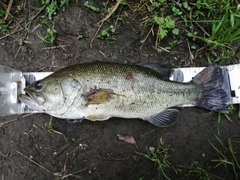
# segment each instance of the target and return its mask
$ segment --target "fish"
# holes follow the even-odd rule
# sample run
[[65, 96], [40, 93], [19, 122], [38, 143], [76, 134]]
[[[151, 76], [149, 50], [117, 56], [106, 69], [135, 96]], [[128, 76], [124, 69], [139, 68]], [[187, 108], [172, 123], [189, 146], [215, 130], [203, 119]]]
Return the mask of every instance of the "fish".
[[34, 82], [24, 89], [25, 94], [20, 94], [18, 98], [21, 102], [31, 108], [58, 118], [69, 119], [85, 119], [93, 121], [103, 121], [115, 117], [130, 119], [135, 118], [145, 120], [158, 127], [167, 127], [176, 123], [180, 116], [180, 112], [177, 106], [187, 104], [191, 104], [211, 111], [220, 112], [226, 111], [229, 105], [230, 99], [230, 93], [223, 88], [224, 80], [222, 70], [218, 65], [212, 65], [204, 69], [191, 80], [193, 81], [186, 83], [175, 82], [169, 80], [172, 71], [171, 68], [162, 67], [161, 65], [141, 63], [137, 64], [124, 64], [109, 62], [91, 62], [89, 63], [77, 64], [63, 68], [40, 80]]

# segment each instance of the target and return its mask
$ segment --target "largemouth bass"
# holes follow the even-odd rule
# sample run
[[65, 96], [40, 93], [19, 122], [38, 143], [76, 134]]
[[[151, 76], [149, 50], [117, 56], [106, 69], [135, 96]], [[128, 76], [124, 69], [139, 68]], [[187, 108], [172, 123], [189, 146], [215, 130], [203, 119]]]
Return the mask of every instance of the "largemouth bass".
[[156, 65], [154, 68], [155, 70], [151, 69], [151, 65], [132, 65], [104, 62], [95, 62], [91, 63], [81, 64], [71, 66], [61, 69], [41, 80], [34, 82], [24, 89], [26, 93], [19, 96], [19, 100], [31, 108], [42, 111], [46, 113], [59, 118], [74, 119], [86, 119], [94, 121], [98, 120], [101, 121], [106, 120], [112, 117], [131, 118], [139, 118], [147, 121], [156, 126], [163, 127], [169, 126], [175, 123], [179, 119], [180, 111], [173, 107], [184, 104], [191, 104], [213, 111], [221, 112], [226, 110], [229, 104], [229, 93], [222, 89], [223, 79], [222, 70], [219, 66], [215, 65], [207, 67], [201, 72], [189, 83], [180, 83], [167, 80], [165, 75], [166, 69], [159, 68], [156, 72]]

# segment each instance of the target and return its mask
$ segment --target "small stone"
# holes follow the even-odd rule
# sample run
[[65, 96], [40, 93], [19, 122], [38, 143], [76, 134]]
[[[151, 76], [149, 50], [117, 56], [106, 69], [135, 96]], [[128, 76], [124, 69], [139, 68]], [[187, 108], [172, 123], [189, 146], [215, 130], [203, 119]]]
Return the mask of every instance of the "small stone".
[[154, 151], [155, 153], [156, 148], [154, 147], [149, 147], [149, 151], [153, 153]]

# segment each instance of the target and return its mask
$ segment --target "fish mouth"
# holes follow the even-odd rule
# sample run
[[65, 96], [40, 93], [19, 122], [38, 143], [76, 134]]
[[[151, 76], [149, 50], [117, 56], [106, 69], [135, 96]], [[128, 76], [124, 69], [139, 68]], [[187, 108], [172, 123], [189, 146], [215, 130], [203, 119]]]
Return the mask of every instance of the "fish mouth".
[[26, 94], [21, 94], [18, 96], [18, 100], [22, 102], [24, 104], [30, 108], [34, 110], [41, 111], [45, 111], [43, 106], [39, 105], [38, 101], [36, 101], [34, 97], [30, 94], [24, 93]]
[[32, 94], [30, 93], [26, 90], [24, 90], [25, 92], [25, 96], [29, 98], [27, 99], [29, 99], [37, 103], [38, 103]]
[[24, 89], [25, 93], [25, 96], [28, 97], [29, 101], [30, 99], [31, 101], [36, 103], [40, 106], [42, 106], [45, 100], [45, 99], [42, 94], [35, 92], [32, 93], [31, 89], [30, 92], [28, 89]]

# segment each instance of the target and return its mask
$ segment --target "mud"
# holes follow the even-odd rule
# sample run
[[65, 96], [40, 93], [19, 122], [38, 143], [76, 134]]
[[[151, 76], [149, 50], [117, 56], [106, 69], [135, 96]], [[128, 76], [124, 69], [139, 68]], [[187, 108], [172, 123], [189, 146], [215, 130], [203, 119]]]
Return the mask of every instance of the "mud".
[[[71, 123], [62, 119], [53, 118], [45, 114], [37, 114], [0, 117], [0, 123], [15, 119], [17, 120], [0, 127], [0, 176], [2, 180], [39, 179], [109, 179], [166, 179], [155, 164], [144, 156], [150, 147], [159, 148], [159, 143], [163, 141], [165, 147], [170, 146], [168, 162], [172, 165], [164, 168], [165, 174], [172, 179], [200, 179], [196, 177], [187, 177], [187, 173], [194, 162], [198, 162], [201, 167], [207, 170], [213, 179], [237, 179], [231, 167], [221, 165], [215, 168], [216, 164], [211, 160], [221, 158], [211, 143], [223, 153], [228, 151], [218, 142], [216, 135], [226, 146], [228, 138], [239, 135], [240, 122], [237, 116], [237, 106], [234, 106], [235, 110], [230, 114], [231, 122], [222, 116], [219, 128], [221, 133], [218, 135], [217, 127], [218, 115], [199, 108], [179, 108], [181, 116], [178, 122], [173, 126], [166, 128], [158, 128], [146, 122], [136, 119], [123, 119], [115, 118], [102, 122], [92, 122], [85, 120], [80, 123]], [[169, 53], [162, 51], [158, 52], [152, 48], [156, 39], [150, 35], [143, 45], [140, 41], [145, 38], [141, 34], [144, 30], [140, 23], [140, 15], [135, 13], [127, 6], [116, 12], [123, 20], [118, 22], [116, 18], [112, 18], [104, 23], [99, 32], [113, 24], [116, 30], [110, 37], [116, 40], [104, 40], [94, 37], [99, 27], [95, 24], [105, 17], [103, 0], [93, 4], [101, 9], [101, 13], [96, 13], [85, 7], [83, 1], [72, 1], [65, 11], [60, 10], [53, 20], [58, 34], [56, 43], [52, 45], [46, 43], [41, 40], [49, 24], [43, 24], [45, 11], [40, 12], [42, 6], [40, 1], [14, 1], [11, 11], [15, 18], [14, 22], [15, 28], [8, 33], [15, 32], [4, 37], [3, 33], [0, 37], [0, 64], [25, 72], [32, 72], [53, 71], [72, 64], [96, 61], [107, 61], [123, 63], [152, 62], [182, 67], [190, 61], [187, 43], [182, 43]], [[119, 140], [115, 134], [134, 136], [138, 147]], [[240, 157], [239, 137], [233, 143], [234, 154], [238, 162]], [[200, 59], [196, 61], [196, 66], [202, 66], [207, 65], [207, 61]], [[52, 128], [47, 127], [51, 118], [54, 125]], [[227, 158], [233, 162], [231, 154], [226, 154]], [[17, 11], [17, 5], [21, 6], [21, 11]], [[81, 33], [83, 37], [79, 40], [77, 36]], [[22, 38], [23, 45], [18, 44]], [[33, 19], [38, 12], [40, 14]]]

